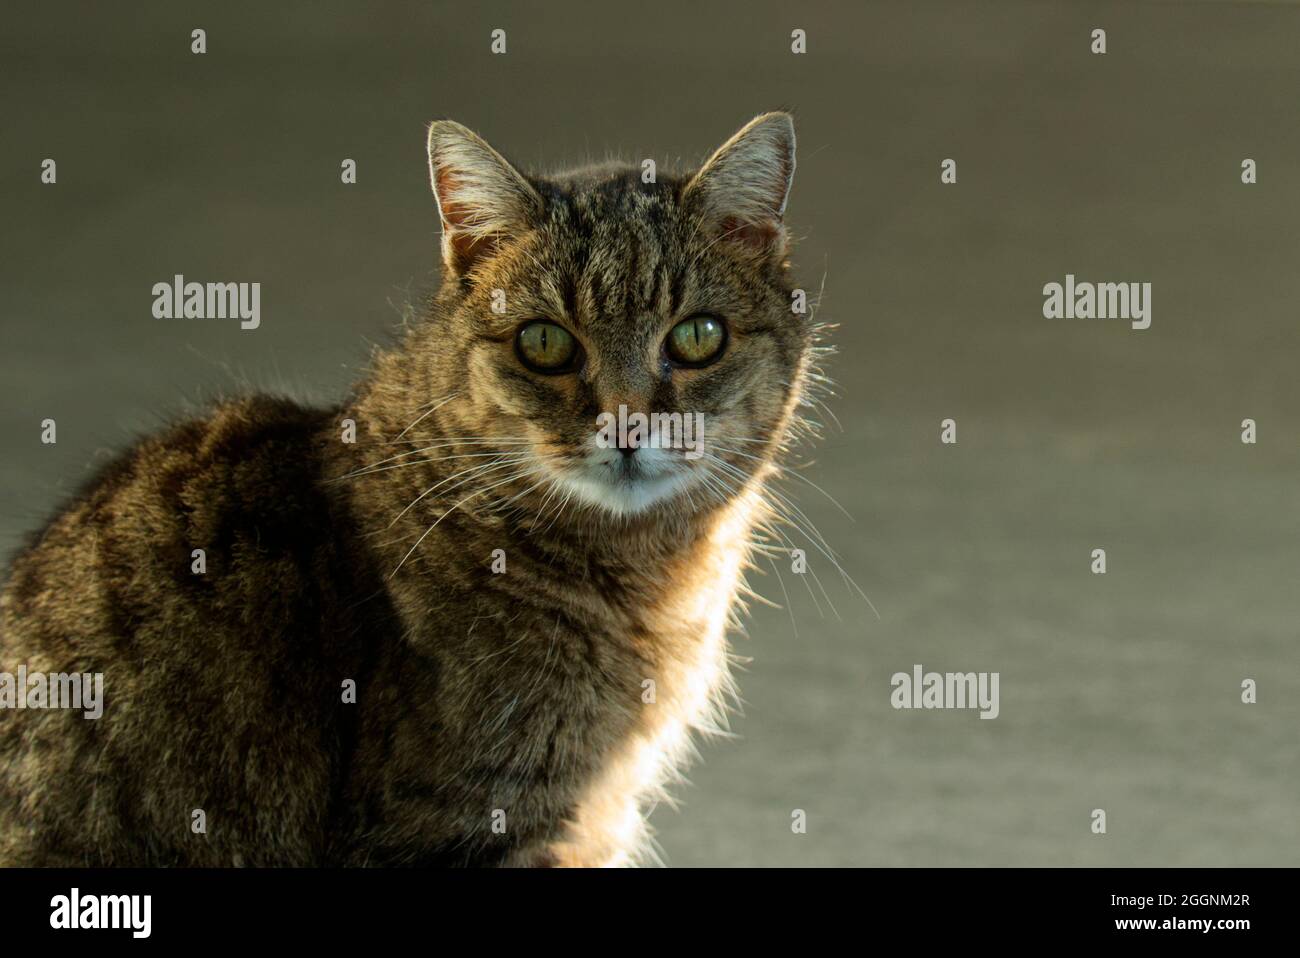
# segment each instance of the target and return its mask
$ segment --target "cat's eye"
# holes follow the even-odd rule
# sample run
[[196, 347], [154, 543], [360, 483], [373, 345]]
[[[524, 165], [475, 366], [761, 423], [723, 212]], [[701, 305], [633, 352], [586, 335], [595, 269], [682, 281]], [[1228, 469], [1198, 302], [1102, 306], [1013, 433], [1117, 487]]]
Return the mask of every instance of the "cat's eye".
[[713, 316], [701, 314], [682, 321], [671, 329], [665, 344], [666, 353], [675, 362], [682, 366], [697, 367], [708, 365], [717, 359], [722, 353], [726, 344], [726, 331], [721, 321]]
[[524, 364], [535, 371], [545, 373], [557, 373], [570, 371], [578, 355], [578, 346], [576, 340], [567, 330], [556, 324], [544, 321], [533, 321], [520, 328], [516, 341], [517, 352]]

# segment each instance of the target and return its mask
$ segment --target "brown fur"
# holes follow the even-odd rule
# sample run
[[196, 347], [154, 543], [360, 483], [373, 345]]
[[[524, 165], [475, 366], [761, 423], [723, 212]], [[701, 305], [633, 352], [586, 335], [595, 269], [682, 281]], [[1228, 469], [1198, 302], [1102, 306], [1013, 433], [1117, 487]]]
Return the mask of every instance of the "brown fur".
[[[726, 636], [755, 524], [763, 518], [763, 485], [789, 435], [810, 359], [812, 326], [792, 310], [782, 215], [794, 157], [788, 117], [768, 114], [720, 151], [701, 174], [642, 183], [638, 169], [604, 167], [546, 179], [522, 177], [463, 128], [436, 123], [429, 143], [444, 229], [445, 278], [434, 302], [340, 408], [316, 411], [264, 396], [223, 403], [208, 416], [137, 443], [55, 518], [14, 562], [0, 605], [0, 670], [104, 672], [105, 712], [97, 722], [70, 711], [0, 711], [0, 864], [481, 864], [601, 865], [640, 862], [649, 852], [643, 814], [687, 758], [691, 730], [712, 727], [728, 685]], [[595, 414], [624, 404], [635, 410], [704, 412], [709, 447], [730, 467], [700, 459], [689, 486], [640, 510], [616, 511], [574, 495], [561, 479], [594, 431]], [[539, 376], [516, 358], [514, 331], [536, 317], [563, 323], [583, 345], [584, 368], [569, 375]], [[724, 317], [730, 337], [725, 355], [709, 368], [671, 368], [659, 346], [675, 322], [699, 312]], [[207, 551], [207, 574], [190, 572], [193, 548]], [[190, 831], [192, 810], [206, 812], [207, 834]], [[341, 701], [346, 679], [357, 682], [357, 704]], [[357, 423], [356, 443], [339, 441], [347, 420]], [[493, 290], [505, 290], [505, 313], [493, 312]], [[506, 573], [492, 572], [494, 549], [504, 551]]]

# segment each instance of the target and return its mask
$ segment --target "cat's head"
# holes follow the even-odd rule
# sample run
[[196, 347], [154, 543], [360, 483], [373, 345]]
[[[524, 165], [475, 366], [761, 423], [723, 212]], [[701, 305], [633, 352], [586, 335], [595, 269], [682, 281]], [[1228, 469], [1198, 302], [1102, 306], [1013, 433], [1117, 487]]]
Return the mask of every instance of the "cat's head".
[[671, 175], [648, 164], [598, 166], [549, 177], [525, 176], [473, 132], [448, 120], [432, 124], [428, 140], [430, 173], [442, 223], [443, 285], [428, 348], [436, 352], [439, 382], [457, 392], [440, 417], [508, 457], [496, 474], [507, 488], [528, 485], [556, 502], [566, 497], [611, 516], [703, 509], [730, 498], [770, 461], [785, 438], [804, 376], [812, 337], [809, 319], [792, 295], [784, 214], [795, 167], [795, 133], [790, 115], [770, 112], [751, 121], [691, 174]]

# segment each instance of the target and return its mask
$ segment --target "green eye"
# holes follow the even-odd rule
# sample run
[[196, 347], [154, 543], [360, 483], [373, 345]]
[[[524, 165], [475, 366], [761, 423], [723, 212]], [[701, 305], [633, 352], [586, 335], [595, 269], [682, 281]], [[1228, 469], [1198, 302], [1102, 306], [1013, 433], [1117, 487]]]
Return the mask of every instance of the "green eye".
[[726, 344], [726, 331], [720, 320], [706, 315], [698, 315], [678, 323], [670, 332], [665, 345], [670, 358], [681, 365], [690, 366], [701, 366], [709, 364], [720, 356]]
[[517, 337], [517, 351], [525, 365], [539, 372], [552, 372], [568, 371], [577, 353], [577, 344], [574, 338], [567, 330], [553, 323], [542, 321], [534, 321], [521, 328]]

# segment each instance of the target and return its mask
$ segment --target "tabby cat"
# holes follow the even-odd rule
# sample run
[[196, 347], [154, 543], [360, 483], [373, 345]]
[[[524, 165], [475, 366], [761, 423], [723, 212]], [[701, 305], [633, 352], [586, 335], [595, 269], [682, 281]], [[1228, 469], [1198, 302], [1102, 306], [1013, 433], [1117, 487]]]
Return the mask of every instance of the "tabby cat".
[[[644, 176], [641, 166], [599, 165], [545, 178], [524, 175], [468, 128], [443, 120], [429, 127], [428, 158], [442, 229], [443, 279], [429, 306], [338, 408], [316, 409], [261, 394], [218, 404], [208, 415], [143, 439], [101, 471], [14, 559], [0, 603], [0, 672], [103, 673], [103, 718], [67, 709], [0, 709], [0, 865], [448, 865], [590, 866], [641, 863], [652, 854], [645, 816], [691, 751], [691, 731], [714, 728], [729, 686], [727, 642], [772, 470], [797, 422], [814, 350], [811, 318], [793, 307], [784, 211], [796, 163], [792, 118], [772, 112], [752, 120], [691, 175]], [[703, 456], [664, 446], [645, 433], [599, 443], [598, 417], [617, 411], [703, 415]]]

